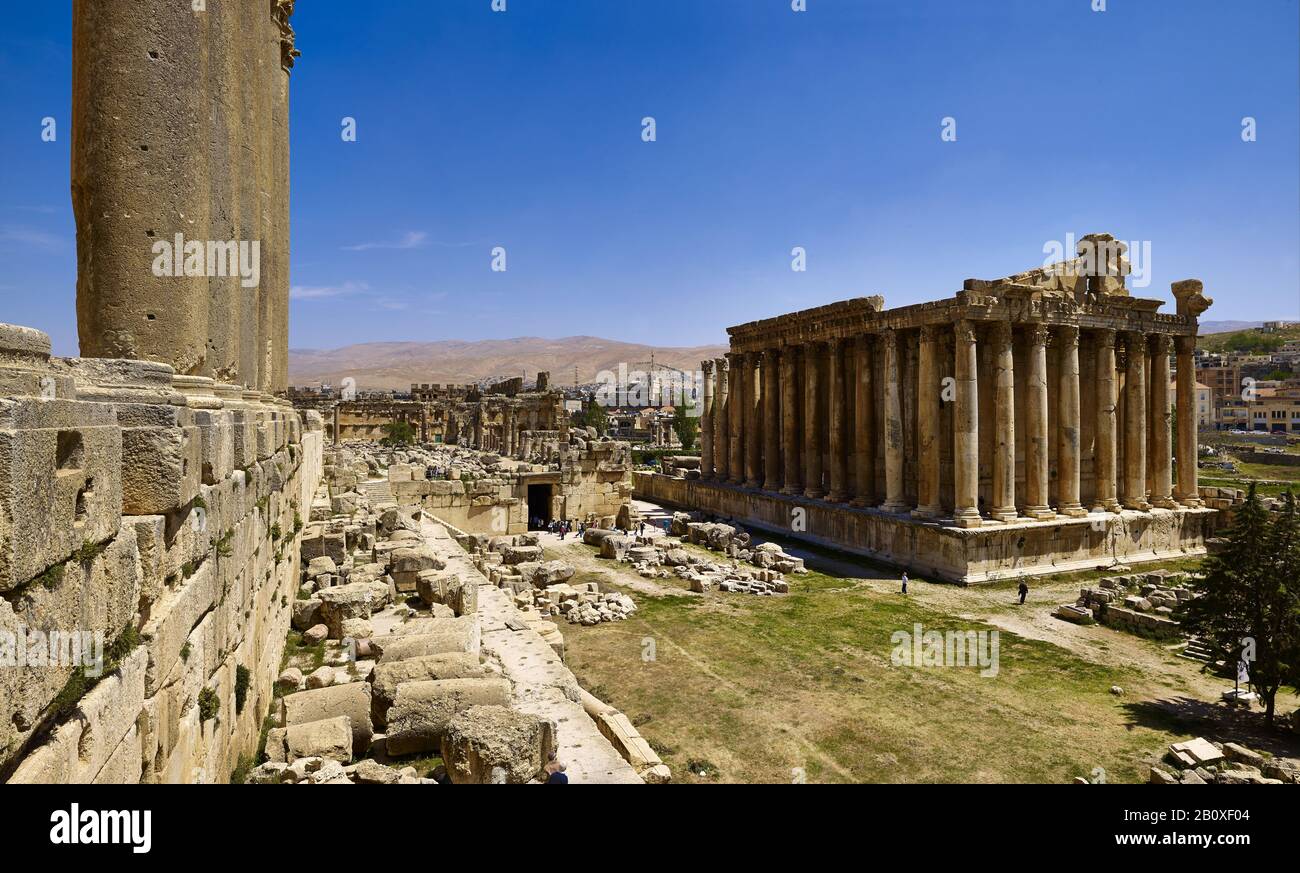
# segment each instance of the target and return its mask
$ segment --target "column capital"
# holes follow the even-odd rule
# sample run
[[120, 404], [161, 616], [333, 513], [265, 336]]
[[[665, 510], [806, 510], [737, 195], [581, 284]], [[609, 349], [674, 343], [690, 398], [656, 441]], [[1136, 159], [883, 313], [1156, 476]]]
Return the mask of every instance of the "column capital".
[[1116, 330], [1109, 328], [1102, 328], [1091, 331], [1097, 345], [1100, 347], [1114, 349], [1116, 342]]
[[1046, 347], [1050, 336], [1050, 332], [1048, 326], [1043, 323], [1032, 323], [1027, 326], [1026, 333], [1030, 340], [1033, 346], [1037, 346]]
[[1150, 335], [1150, 345], [1154, 354], [1164, 355], [1168, 356], [1171, 345], [1171, 337], [1166, 334], [1159, 333]]
[[976, 323], [970, 319], [957, 319], [953, 325], [953, 334], [959, 342], [972, 343], [977, 342]]
[[1177, 355], [1190, 355], [1195, 352], [1197, 336], [1178, 336], [1174, 338]]
[[1013, 332], [1011, 322], [1004, 320], [999, 320], [991, 323], [989, 330], [990, 338], [997, 348], [1001, 349], [1007, 347], [1012, 342]]
[[920, 334], [922, 341], [929, 343], [937, 343], [943, 332], [943, 326], [936, 324], [927, 324], [922, 325]]
[[708, 360], [700, 361], [701, 370], [706, 376], [712, 373], [714, 365], [714, 361], [710, 359]]
[[717, 369], [721, 372], [727, 371], [731, 368], [732, 356], [730, 352], [722, 357], [716, 359]]
[[1066, 324], [1057, 326], [1056, 330], [1058, 342], [1063, 345], [1077, 347], [1079, 343], [1080, 333], [1078, 326]]

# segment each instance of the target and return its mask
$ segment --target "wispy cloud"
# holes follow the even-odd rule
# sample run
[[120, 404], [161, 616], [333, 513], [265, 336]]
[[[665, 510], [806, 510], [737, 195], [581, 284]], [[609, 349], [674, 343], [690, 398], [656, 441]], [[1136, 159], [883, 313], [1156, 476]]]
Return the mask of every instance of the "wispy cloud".
[[310, 286], [300, 285], [291, 286], [290, 293], [290, 298], [296, 300], [305, 300], [320, 299], [363, 294], [367, 293], [370, 287], [367, 282], [347, 281], [337, 285]]
[[412, 249], [425, 247], [428, 243], [427, 233], [422, 231], [409, 231], [396, 241], [384, 242], [370, 242], [341, 247], [346, 251], [363, 251], [375, 249]]
[[55, 251], [63, 249], [66, 245], [66, 240], [60, 236], [24, 226], [7, 225], [0, 228], [0, 242], [10, 242], [33, 247], [47, 251]]

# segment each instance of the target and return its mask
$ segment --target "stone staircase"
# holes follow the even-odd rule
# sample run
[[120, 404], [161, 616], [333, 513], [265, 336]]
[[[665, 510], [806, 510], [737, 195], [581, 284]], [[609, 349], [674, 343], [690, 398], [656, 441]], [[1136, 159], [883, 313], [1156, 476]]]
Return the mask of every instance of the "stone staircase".
[[1190, 637], [1177, 656], [1203, 663], [1210, 663], [1216, 660], [1213, 650], [1204, 642], [1197, 637]]

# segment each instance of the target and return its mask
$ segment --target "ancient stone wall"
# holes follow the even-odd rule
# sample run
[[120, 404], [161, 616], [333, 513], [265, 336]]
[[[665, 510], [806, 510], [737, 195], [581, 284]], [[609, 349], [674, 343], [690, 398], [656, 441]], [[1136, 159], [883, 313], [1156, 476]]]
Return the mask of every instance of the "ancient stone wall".
[[[0, 324], [0, 684], [0, 778], [12, 782], [219, 782], [228, 780], [241, 759], [253, 756], [271, 699], [298, 579], [302, 518], [321, 477], [323, 431], [316, 413], [299, 414], [283, 401], [200, 377], [176, 375], [168, 365], [144, 361], [50, 358], [48, 336], [30, 329]], [[51, 656], [51, 642], [66, 638], [97, 640], [103, 658]]]

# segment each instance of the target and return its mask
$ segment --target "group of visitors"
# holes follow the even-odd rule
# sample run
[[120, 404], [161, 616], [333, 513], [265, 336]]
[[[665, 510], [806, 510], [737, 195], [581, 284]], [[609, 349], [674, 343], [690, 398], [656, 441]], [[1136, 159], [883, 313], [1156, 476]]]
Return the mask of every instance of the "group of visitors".
[[569, 519], [546, 521], [539, 517], [534, 517], [530, 523], [530, 530], [542, 530], [559, 536], [562, 541], [567, 535], [576, 531], [580, 537], [587, 527], [584, 523]]

